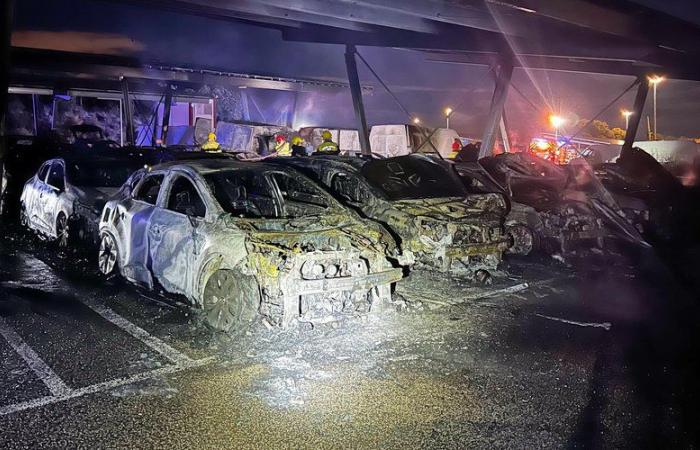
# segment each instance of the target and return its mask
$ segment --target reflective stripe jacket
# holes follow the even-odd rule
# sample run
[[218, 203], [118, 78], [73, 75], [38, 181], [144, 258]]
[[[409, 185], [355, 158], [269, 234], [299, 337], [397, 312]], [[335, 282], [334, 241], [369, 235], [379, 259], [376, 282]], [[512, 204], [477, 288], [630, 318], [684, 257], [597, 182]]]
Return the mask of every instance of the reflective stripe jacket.
[[339, 150], [339, 145], [332, 141], [324, 141], [317, 147], [316, 152], [322, 153], [331, 152], [338, 152]]
[[277, 152], [277, 156], [286, 157], [291, 157], [292, 155], [290, 144], [288, 142], [284, 141], [277, 144], [276, 143], [275, 150], [276, 154]]

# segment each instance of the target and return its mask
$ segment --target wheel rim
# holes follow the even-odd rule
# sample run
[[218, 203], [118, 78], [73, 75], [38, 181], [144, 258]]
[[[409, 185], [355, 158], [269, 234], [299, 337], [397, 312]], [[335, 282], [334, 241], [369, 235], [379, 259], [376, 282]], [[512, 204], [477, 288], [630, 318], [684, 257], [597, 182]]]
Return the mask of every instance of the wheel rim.
[[109, 275], [113, 272], [116, 265], [117, 255], [116, 247], [112, 239], [107, 234], [101, 238], [99, 251], [98, 262], [100, 272], [105, 275]]
[[23, 227], [27, 227], [28, 225], [28, 218], [25, 207], [23, 206], [22, 205], [20, 212], [20, 225]]
[[229, 330], [237, 319], [237, 316], [230, 314], [231, 301], [229, 299], [216, 296], [212, 296], [208, 300], [205, 310], [207, 316], [207, 320], [210, 325], [219, 330]]
[[513, 240], [513, 246], [509, 250], [510, 253], [522, 255], [527, 255], [534, 249], [534, 237], [531, 231], [526, 227], [519, 225], [514, 225], [516, 226], [509, 227], [507, 231]]
[[257, 313], [257, 308], [260, 302], [257, 283], [253, 277], [243, 275], [235, 271], [219, 270], [213, 274], [208, 281], [204, 292], [202, 305], [205, 318], [210, 327], [221, 331], [229, 332], [238, 328], [253, 320]]
[[64, 215], [60, 215], [58, 219], [57, 228], [57, 240], [59, 247], [64, 249], [68, 247], [69, 235], [69, 231], [68, 227], [67, 220]]

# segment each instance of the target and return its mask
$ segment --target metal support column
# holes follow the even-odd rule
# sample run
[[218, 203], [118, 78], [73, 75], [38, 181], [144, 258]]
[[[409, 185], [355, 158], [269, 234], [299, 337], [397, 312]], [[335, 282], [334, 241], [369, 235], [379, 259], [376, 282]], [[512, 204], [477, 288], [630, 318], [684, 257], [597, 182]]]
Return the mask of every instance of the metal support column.
[[[0, 65], [0, 160], [1, 162], [5, 154], [5, 121], [7, 113], [8, 101], [9, 73], [11, 64], [10, 57], [11, 34], [13, 26], [14, 12], [14, 0], [0, 0], [0, 5], [2, 17], [2, 25], [0, 29], [0, 56], [2, 60], [2, 65]], [[2, 164], [0, 164], [0, 178], [2, 175]]]
[[170, 119], [172, 103], [173, 96], [171, 86], [167, 86], [164, 101], [164, 109], [162, 121], [161, 141], [163, 146], [167, 146], [167, 137]]
[[501, 61], [497, 70], [495, 87], [491, 105], [479, 153], [479, 158], [492, 155], [495, 142], [499, 132], [500, 125], [513, 71], [513, 65], [511, 57], [504, 57]]
[[510, 153], [511, 149], [509, 139], [507, 132], [507, 129], [505, 117], [505, 113], [504, 113], [501, 118], [500, 123], [500, 133], [503, 144], [503, 149], [505, 153]]
[[135, 139], [132, 106], [129, 91], [127, 78], [122, 76], [121, 81], [123, 100], [123, 105], [126, 127], [127, 145], [136, 145]]
[[629, 125], [626, 131], [625, 140], [621, 151], [621, 155], [626, 152], [632, 149], [643, 113], [649, 89], [649, 87], [645, 77], [639, 77], [639, 84], [636, 95], [633, 110], [633, 114], [630, 116]]
[[355, 56], [356, 50], [355, 45], [346, 45], [345, 59], [350, 89], [352, 97], [353, 105], [357, 122], [361, 151], [363, 155], [371, 155], [371, 151], [369, 139], [369, 132], [366, 120], [362, 96], [362, 89], [360, 83]]

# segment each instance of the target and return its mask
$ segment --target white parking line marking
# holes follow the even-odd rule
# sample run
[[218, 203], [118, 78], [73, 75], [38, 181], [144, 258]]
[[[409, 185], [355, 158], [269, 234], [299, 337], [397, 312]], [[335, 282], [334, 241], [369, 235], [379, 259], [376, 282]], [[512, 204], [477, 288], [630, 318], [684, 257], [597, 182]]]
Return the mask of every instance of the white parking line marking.
[[1, 316], [0, 319], [0, 333], [14, 350], [18, 353], [31, 369], [41, 380], [47, 387], [53, 396], [60, 396], [68, 394], [72, 391], [64, 382], [39, 356], [6, 322]]
[[171, 374], [188, 369], [200, 367], [208, 364], [214, 360], [214, 356], [198, 360], [191, 360], [181, 365], [173, 365], [134, 375], [120, 378], [96, 384], [78, 389], [68, 391], [59, 395], [48, 396], [2, 407], [0, 407], [0, 416], [11, 414], [26, 410], [44, 406], [88, 395], [106, 391], [122, 386], [142, 381], [164, 375]]
[[155, 351], [178, 365], [185, 365], [193, 361], [190, 357], [172, 347], [156, 337], [124, 318], [108, 307], [92, 302], [80, 300], [87, 306], [104, 318], [143, 343]]

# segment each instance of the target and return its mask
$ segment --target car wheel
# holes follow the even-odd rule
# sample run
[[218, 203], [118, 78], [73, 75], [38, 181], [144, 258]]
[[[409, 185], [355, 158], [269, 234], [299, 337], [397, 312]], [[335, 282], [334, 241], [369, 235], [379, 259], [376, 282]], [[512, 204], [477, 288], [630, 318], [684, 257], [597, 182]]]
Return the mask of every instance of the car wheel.
[[100, 239], [98, 258], [98, 267], [101, 274], [106, 277], [111, 277], [116, 274], [118, 267], [118, 252], [116, 244], [113, 238], [108, 233], [103, 233]]
[[506, 231], [512, 240], [513, 243], [511, 247], [507, 249], [507, 253], [519, 255], [527, 255], [537, 249], [538, 245], [536, 236], [530, 228], [521, 224], [513, 224], [515, 225], [506, 226]]
[[70, 229], [69, 222], [67, 218], [64, 213], [59, 213], [57, 220], [56, 227], [56, 243], [61, 250], [67, 250], [69, 246], [70, 242]]
[[20, 216], [19, 218], [21, 227], [24, 228], [29, 228], [29, 218], [25, 207], [23, 203], [20, 207]]
[[260, 302], [260, 293], [258, 284], [254, 277], [244, 275], [232, 270], [218, 270], [209, 279], [204, 290], [203, 301], [203, 307], [206, 323], [215, 330], [230, 332], [240, 330], [254, 320], [257, 315]]

